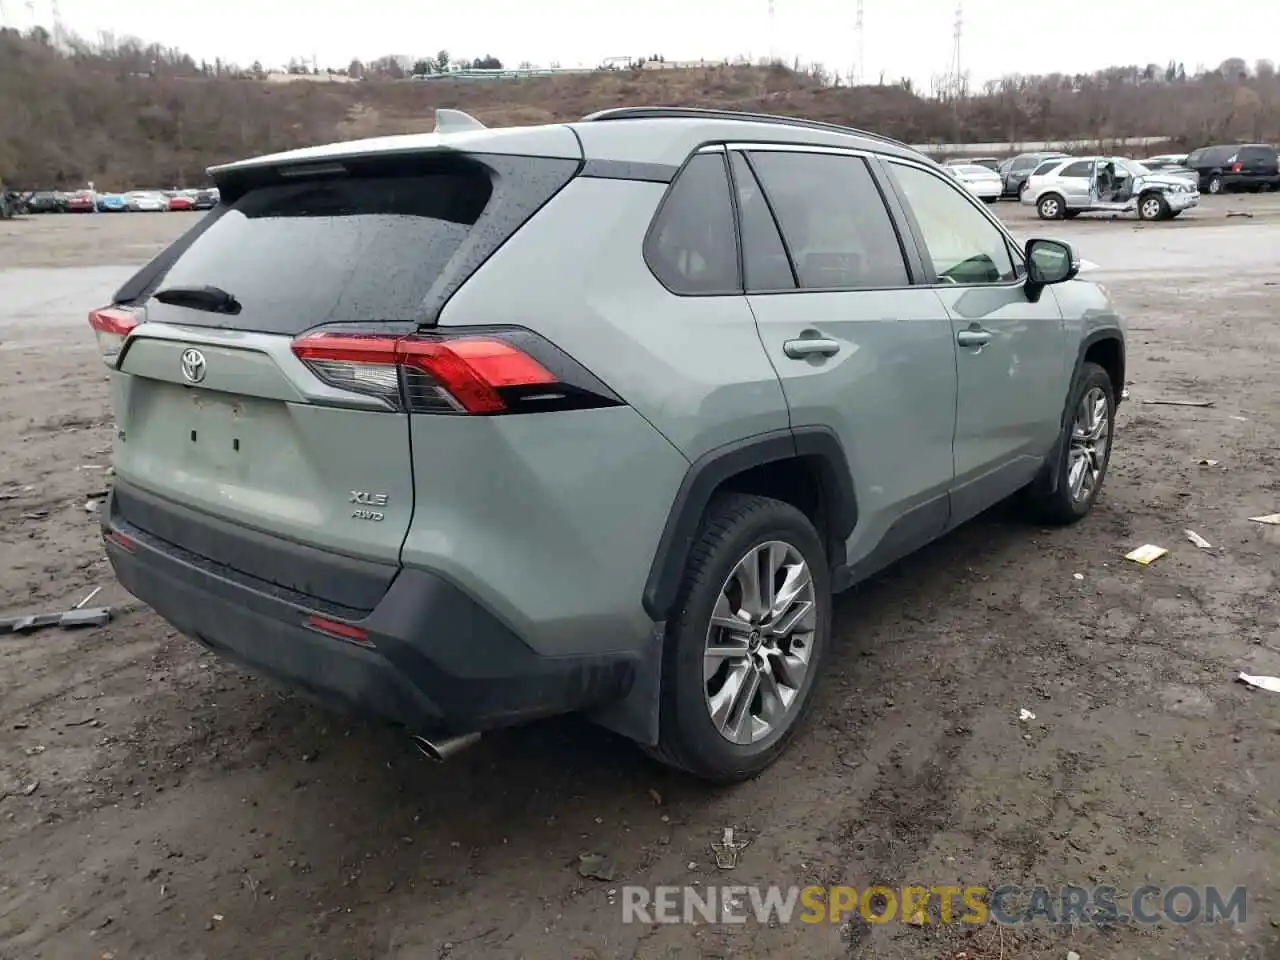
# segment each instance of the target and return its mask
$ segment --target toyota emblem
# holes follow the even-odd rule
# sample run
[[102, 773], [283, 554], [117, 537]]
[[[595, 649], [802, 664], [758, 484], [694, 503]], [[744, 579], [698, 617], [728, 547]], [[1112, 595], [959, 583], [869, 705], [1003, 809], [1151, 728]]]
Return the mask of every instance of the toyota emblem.
[[181, 370], [184, 377], [188, 382], [194, 384], [202, 382], [205, 378], [207, 367], [206, 359], [202, 352], [193, 348], [184, 351], [181, 356]]

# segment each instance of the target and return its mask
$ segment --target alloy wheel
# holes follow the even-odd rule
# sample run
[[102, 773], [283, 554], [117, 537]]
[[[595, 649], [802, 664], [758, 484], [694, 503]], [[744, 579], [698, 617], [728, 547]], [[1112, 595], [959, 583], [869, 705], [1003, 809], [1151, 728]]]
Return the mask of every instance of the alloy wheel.
[[1096, 491], [1106, 464], [1111, 428], [1109, 403], [1104, 391], [1098, 387], [1092, 387], [1082, 397], [1077, 407], [1072, 425], [1068, 464], [1068, 486], [1073, 502], [1080, 503], [1087, 501]]
[[718, 595], [707, 634], [704, 658], [705, 703], [716, 729], [727, 741], [742, 745], [758, 742], [783, 726], [798, 703], [808, 671], [818, 614], [812, 574], [798, 549], [787, 542], [772, 540], [752, 548], [733, 568]]
[[1161, 205], [1159, 200], [1155, 198], [1150, 198], [1143, 203], [1142, 210], [1143, 217], [1146, 219], [1154, 219], [1159, 216], [1161, 209]]

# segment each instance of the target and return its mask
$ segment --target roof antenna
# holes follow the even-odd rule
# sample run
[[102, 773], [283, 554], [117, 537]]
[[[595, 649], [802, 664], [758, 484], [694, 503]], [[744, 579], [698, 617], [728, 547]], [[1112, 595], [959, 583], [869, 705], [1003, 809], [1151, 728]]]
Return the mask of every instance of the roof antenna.
[[485, 125], [470, 115], [462, 111], [451, 109], [436, 109], [436, 133], [443, 134], [486, 129]]

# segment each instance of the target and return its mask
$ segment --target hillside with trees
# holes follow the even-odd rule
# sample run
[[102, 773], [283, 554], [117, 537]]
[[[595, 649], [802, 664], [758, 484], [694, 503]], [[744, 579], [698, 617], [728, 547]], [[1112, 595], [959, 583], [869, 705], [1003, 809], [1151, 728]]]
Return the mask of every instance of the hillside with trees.
[[[408, 64], [391, 57], [325, 71], [295, 62], [272, 78], [259, 63], [246, 68], [197, 61], [177, 50], [105, 38], [94, 44], [68, 39], [57, 46], [39, 29], [25, 35], [0, 30], [0, 177], [27, 187], [78, 187], [91, 180], [108, 187], [199, 185], [208, 165], [250, 155], [332, 140], [432, 129], [436, 107], [463, 108], [492, 126], [574, 119], [597, 109], [634, 104], [678, 104], [777, 113], [861, 126], [910, 142], [1017, 141], [1167, 136], [1185, 148], [1219, 140], [1273, 141], [1280, 137], [1280, 80], [1272, 63], [1230, 60], [1211, 70], [1189, 72], [1180, 64], [1117, 67], [1089, 75], [1010, 76], [959, 96], [923, 96], [907, 81], [850, 87], [820, 67], [728, 63], [694, 69], [611, 68], [588, 73], [514, 80], [454, 80], [444, 72], [455, 66], [447, 52]], [[462, 65], [482, 69], [501, 65], [487, 55]], [[412, 73], [445, 75], [413, 80]]]

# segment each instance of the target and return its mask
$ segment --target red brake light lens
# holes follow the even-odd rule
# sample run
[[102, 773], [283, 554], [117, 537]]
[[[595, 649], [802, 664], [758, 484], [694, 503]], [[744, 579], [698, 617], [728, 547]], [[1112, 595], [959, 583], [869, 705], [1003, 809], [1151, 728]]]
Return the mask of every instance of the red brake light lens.
[[535, 358], [499, 335], [413, 335], [347, 334], [326, 331], [301, 337], [293, 343], [293, 352], [323, 381], [336, 388], [378, 397], [394, 409], [404, 409], [406, 400], [412, 412], [491, 414], [508, 412], [510, 408], [502, 390], [558, 385], [560, 380]]
[[124, 343], [128, 336], [140, 323], [134, 312], [126, 308], [107, 307], [91, 311], [89, 315], [89, 324], [95, 333], [104, 363], [111, 367], [116, 367]]

